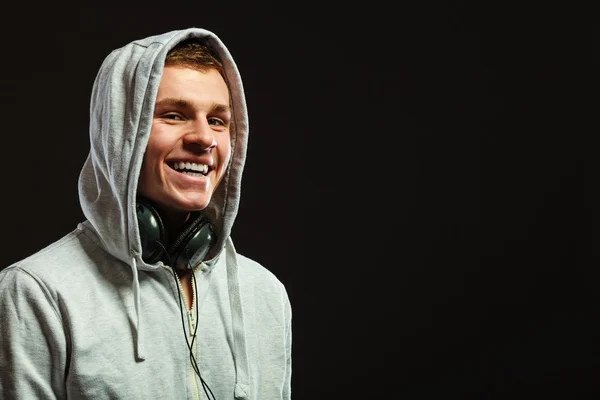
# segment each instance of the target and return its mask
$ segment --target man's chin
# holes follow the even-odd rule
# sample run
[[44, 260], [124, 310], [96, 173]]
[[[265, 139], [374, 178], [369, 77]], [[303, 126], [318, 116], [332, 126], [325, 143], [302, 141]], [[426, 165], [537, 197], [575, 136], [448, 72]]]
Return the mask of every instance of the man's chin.
[[202, 198], [188, 198], [183, 201], [179, 201], [176, 205], [180, 210], [189, 211], [187, 212], [202, 211], [207, 207], [210, 202], [210, 196], [202, 196]]
[[210, 196], [195, 196], [193, 197], [187, 196], [185, 197], [155, 199], [156, 204], [160, 211], [177, 214], [182, 213], [186, 213], [200, 211], [204, 210], [208, 205], [210, 201]]

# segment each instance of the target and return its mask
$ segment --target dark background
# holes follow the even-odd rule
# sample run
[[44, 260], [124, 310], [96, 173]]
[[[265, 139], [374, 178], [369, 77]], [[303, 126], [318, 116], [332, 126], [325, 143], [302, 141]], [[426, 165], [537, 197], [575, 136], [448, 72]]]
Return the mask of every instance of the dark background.
[[250, 116], [250, 139], [239, 214], [232, 235], [240, 252], [257, 260], [277, 275], [287, 287], [293, 308], [293, 397], [297, 399], [498, 399], [595, 398], [600, 392], [600, 348], [597, 325], [598, 279], [593, 210], [597, 196], [583, 158], [590, 148], [581, 139], [593, 133], [580, 124], [583, 108], [576, 107], [579, 58], [569, 26], [578, 20], [564, 8], [518, 2], [483, 6], [477, 2], [410, 2], [387, 6], [376, 2], [332, 4], [294, 3], [237, 5], [230, 2], [169, 2], [164, 4], [35, 6], [22, 2], [3, 10], [1, 72], [3, 206], [7, 214], [0, 265], [7, 266], [68, 233], [82, 220], [77, 194], [77, 179], [88, 150], [88, 110], [92, 83], [103, 59], [112, 50], [134, 39], [195, 25], [216, 32], [232, 52], [244, 80]]

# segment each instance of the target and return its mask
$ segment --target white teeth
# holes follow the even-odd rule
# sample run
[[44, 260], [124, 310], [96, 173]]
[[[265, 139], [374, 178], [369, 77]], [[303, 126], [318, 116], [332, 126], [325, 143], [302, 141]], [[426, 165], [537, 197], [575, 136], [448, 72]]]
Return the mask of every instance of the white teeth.
[[179, 170], [181, 170], [185, 169], [190, 170], [197, 171], [204, 174], [208, 172], [208, 165], [204, 164], [199, 164], [187, 162], [174, 162], [172, 165], [174, 169]]

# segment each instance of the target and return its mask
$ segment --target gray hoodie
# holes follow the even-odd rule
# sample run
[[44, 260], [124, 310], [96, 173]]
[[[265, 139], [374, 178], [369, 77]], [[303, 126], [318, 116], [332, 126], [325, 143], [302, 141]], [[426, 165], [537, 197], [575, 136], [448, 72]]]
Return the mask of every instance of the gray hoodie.
[[[79, 185], [80, 202], [86, 218], [75, 230], [36, 253], [0, 271], [0, 399], [206, 399], [202, 383], [192, 368], [187, 336], [202, 376], [217, 400], [236, 399], [276, 400], [290, 398], [291, 366], [291, 308], [285, 288], [271, 272], [254, 261], [236, 252], [230, 234], [237, 213], [248, 138], [248, 118], [241, 78], [231, 55], [217, 36], [203, 29], [189, 28], [135, 41], [110, 53], [102, 64], [93, 86], [90, 113], [90, 152], [80, 174]], [[151, 264], [143, 262], [135, 205], [138, 178], [151, 127], [153, 108], [167, 52], [179, 42], [191, 37], [208, 37], [224, 61], [233, 110], [231, 129], [232, 155], [230, 164], [205, 213], [215, 228], [219, 253], [197, 269], [192, 311], [182, 308], [178, 284], [169, 266], [159, 262]]]

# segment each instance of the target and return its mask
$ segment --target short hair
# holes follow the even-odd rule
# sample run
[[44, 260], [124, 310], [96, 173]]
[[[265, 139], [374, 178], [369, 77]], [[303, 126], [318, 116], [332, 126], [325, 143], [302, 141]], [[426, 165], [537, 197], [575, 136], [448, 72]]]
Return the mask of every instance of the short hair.
[[201, 72], [206, 72], [213, 69], [217, 70], [225, 80], [225, 74], [224, 67], [219, 55], [209, 44], [205, 39], [193, 38], [187, 39], [179, 43], [167, 53], [165, 61], [165, 66], [185, 67], [197, 70]]

